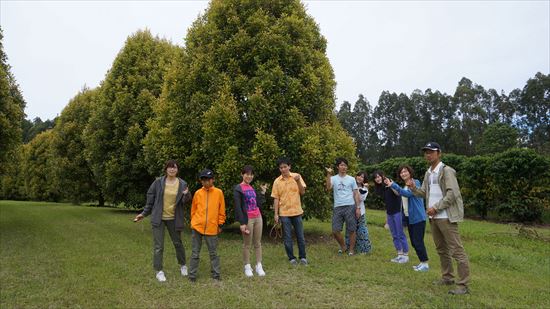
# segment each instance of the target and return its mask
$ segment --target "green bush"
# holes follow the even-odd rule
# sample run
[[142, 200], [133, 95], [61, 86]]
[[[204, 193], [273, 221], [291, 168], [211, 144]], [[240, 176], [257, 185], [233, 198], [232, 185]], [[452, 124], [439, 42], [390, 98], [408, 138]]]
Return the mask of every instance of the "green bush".
[[[445, 164], [454, 168], [457, 172], [457, 176], [463, 197], [466, 214], [474, 214], [484, 219], [495, 213], [498, 220], [526, 222], [541, 221], [544, 210], [550, 211], [550, 157], [537, 154], [533, 149], [512, 149], [504, 152], [492, 155], [468, 157], [451, 154], [444, 154], [442, 160]], [[428, 167], [427, 163], [421, 156], [411, 158], [393, 158], [375, 165], [361, 166], [366, 171], [371, 175], [373, 171], [379, 169], [385, 172], [388, 178], [397, 179], [396, 171], [401, 164], [409, 164], [415, 171], [414, 177], [422, 181], [424, 174]], [[369, 208], [378, 209], [384, 209], [383, 201], [375, 194], [369, 194], [366, 204]], [[374, 184], [371, 177], [370, 182]]]
[[550, 158], [537, 154], [533, 149], [513, 149], [497, 154], [491, 157], [491, 161], [487, 168], [486, 173], [491, 180], [488, 184], [489, 191], [494, 192], [492, 201], [497, 212], [502, 219], [516, 221], [537, 221], [541, 219], [542, 213], [544, 208], [548, 209], [549, 205], [550, 191]]

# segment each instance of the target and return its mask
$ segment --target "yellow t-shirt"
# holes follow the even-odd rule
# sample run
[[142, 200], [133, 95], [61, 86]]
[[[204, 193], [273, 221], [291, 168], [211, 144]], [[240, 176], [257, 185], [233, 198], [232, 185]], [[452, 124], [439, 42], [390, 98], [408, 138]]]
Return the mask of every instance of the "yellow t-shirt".
[[[290, 173], [290, 177], [284, 179], [282, 175], [275, 180], [272, 188], [272, 192], [271, 197], [279, 199], [279, 216], [295, 216], [303, 214], [303, 211], [301, 207], [301, 202], [298, 184], [293, 178], [296, 173]], [[302, 178], [299, 179], [303, 187], [306, 187], [306, 185]]]
[[179, 181], [177, 181], [173, 184], [165, 183], [165, 186], [163, 198], [163, 209], [162, 220], [171, 220], [175, 218], [175, 209], [177, 192], [179, 187]]

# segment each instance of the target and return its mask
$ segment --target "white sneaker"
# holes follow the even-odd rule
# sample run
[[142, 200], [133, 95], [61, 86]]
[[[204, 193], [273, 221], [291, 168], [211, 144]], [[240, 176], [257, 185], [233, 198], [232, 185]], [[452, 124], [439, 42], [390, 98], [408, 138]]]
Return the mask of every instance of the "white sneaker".
[[398, 262], [399, 263], [405, 263], [409, 262], [409, 258], [408, 255], [402, 255]]
[[258, 275], [259, 276], [264, 276], [266, 275], [264, 271], [261, 263], [258, 263], [255, 268], [256, 272]]
[[163, 271], [159, 271], [158, 273], [157, 271], [156, 277], [159, 282], [165, 282], [166, 280], [166, 279], [165, 275]]
[[397, 257], [391, 259], [390, 261], [395, 263], [399, 263], [401, 256], [397, 256]]
[[250, 264], [246, 264], [244, 267], [244, 272], [247, 277], [252, 277], [253, 275], [252, 269]]
[[184, 276], [188, 276], [188, 270], [186, 265], [182, 265], [181, 268], [181, 275]]
[[425, 272], [429, 271], [429, 265], [426, 263], [422, 263], [418, 265], [414, 270], [420, 272]]

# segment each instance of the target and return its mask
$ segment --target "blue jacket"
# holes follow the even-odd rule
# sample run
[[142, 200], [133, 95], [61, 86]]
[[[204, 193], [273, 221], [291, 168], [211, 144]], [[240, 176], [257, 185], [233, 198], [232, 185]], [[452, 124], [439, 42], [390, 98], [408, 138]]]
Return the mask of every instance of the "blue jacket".
[[[424, 200], [421, 198], [416, 196], [407, 188], [401, 188], [398, 184], [394, 182], [391, 187], [396, 190], [400, 195], [408, 198], [408, 204], [409, 224], [414, 224], [419, 222], [426, 221], [426, 211], [424, 207]], [[421, 187], [420, 180], [414, 179], [417, 187]]]

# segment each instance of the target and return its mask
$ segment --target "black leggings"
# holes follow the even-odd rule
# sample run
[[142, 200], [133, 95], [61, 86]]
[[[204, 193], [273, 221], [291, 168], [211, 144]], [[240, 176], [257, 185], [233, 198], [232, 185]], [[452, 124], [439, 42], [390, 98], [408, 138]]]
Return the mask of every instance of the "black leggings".
[[427, 251], [424, 242], [424, 238], [426, 223], [426, 221], [422, 221], [414, 224], [408, 224], [408, 217], [403, 217], [404, 222], [408, 227], [408, 231], [412, 246], [415, 250], [420, 262], [427, 262], [428, 260]]

